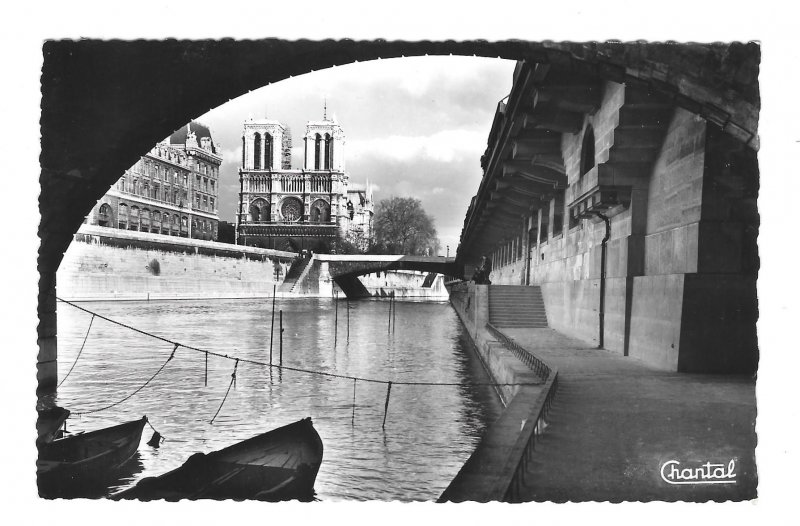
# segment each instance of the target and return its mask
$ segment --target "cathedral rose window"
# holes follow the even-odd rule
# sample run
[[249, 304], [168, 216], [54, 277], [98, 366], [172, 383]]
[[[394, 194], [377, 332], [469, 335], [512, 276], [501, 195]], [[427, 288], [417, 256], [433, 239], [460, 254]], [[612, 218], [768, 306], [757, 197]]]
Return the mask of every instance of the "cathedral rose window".
[[294, 198], [285, 198], [281, 207], [281, 213], [285, 221], [298, 221], [302, 216], [302, 210], [303, 206], [301, 200]]

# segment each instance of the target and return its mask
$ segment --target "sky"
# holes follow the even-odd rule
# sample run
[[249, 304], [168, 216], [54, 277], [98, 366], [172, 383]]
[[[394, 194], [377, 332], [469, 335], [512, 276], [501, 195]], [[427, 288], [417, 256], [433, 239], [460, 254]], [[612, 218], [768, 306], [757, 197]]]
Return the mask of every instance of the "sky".
[[244, 121], [252, 117], [278, 120], [291, 128], [293, 139], [292, 168], [301, 168], [306, 121], [322, 119], [326, 103], [328, 117], [335, 117], [346, 135], [345, 161], [351, 184], [373, 183], [375, 202], [392, 197], [414, 197], [420, 199], [424, 208], [434, 219], [441, 245], [442, 255], [455, 253], [469, 202], [478, 189], [482, 174], [480, 163], [497, 105], [510, 91], [515, 62], [501, 59], [445, 56], [402, 58], [364, 62], [331, 68], [291, 78], [248, 93], [194, 119], [208, 126], [223, 156], [219, 197], [220, 220], [233, 221], [238, 197], [238, 170], [241, 160], [241, 138]]

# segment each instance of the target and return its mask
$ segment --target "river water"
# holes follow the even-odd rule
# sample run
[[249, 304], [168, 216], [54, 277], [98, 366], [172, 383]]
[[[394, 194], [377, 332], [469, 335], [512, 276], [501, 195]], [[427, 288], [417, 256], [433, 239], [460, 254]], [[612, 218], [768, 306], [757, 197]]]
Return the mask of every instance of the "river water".
[[[388, 385], [356, 380], [353, 405], [354, 381], [239, 362], [235, 384], [221, 408], [236, 361], [209, 355], [206, 371], [205, 353], [178, 347], [173, 360], [140, 392], [111, 409], [90, 413], [123, 399], [141, 387], [165, 362], [174, 348], [168, 343], [111, 323], [63, 303], [58, 306], [59, 382], [57, 402], [74, 413], [91, 412], [69, 418], [68, 429], [74, 432], [109, 426], [146, 415], [165, 440], [158, 450], [146, 444], [153, 431], [147, 426], [132, 473], [110, 489], [109, 495], [145, 477], [161, 474], [182, 464], [192, 453], [213, 451], [268, 430], [310, 416], [324, 443], [324, 458], [314, 487], [318, 500], [436, 500], [472, 452], [488, 424], [500, 415], [501, 407], [491, 386], [464, 385], [491, 381], [468, 348], [469, 343], [455, 312], [447, 303], [397, 301], [394, 332], [388, 331], [389, 303], [384, 299], [349, 302], [349, 338], [347, 333], [348, 303], [340, 299], [277, 299], [277, 309], [284, 311], [283, 366], [391, 382], [423, 382], [460, 385], [392, 385], [388, 408], [384, 413]], [[269, 363], [272, 299], [148, 302], [83, 302], [79, 306], [140, 330], [181, 344], [248, 360]], [[273, 364], [280, 361], [278, 330], [279, 312], [275, 313]], [[75, 361], [86, 338], [79, 360]]]

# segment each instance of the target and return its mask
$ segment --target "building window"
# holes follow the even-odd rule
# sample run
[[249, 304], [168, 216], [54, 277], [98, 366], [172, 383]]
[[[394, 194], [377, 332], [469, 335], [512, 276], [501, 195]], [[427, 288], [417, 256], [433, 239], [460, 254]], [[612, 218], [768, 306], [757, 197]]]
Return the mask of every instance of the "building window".
[[332, 164], [333, 154], [333, 141], [331, 136], [326, 133], [325, 136], [325, 169], [330, 170], [333, 168], [333, 162]]
[[321, 145], [321, 136], [318, 134], [316, 134], [315, 139], [315, 154], [314, 169], [319, 171], [320, 167]]
[[253, 158], [253, 166], [255, 170], [261, 169], [261, 137], [259, 133], [255, 133], [254, 137]]
[[212, 196], [209, 200], [210, 210], [213, 212], [215, 209], [215, 201], [213, 197]]
[[249, 211], [250, 211], [250, 220], [254, 222], [268, 222], [270, 219], [270, 208], [269, 203], [262, 199], [257, 199], [251, 203]]
[[264, 138], [265, 146], [264, 144], [265, 154], [265, 164], [264, 162], [265, 169], [272, 169], [273, 165], [272, 161], [273, 153], [273, 141], [272, 137], [269, 133], [265, 133]]
[[113, 226], [114, 220], [112, 210], [110, 204], [105, 203], [100, 206], [98, 211], [97, 222], [98, 225], [107, 227], [109, 226]]
[[326, 201], [318, 199], [311, 205], [310, 216], [310, 220], [313, 222], [327, 222], [330, 217], [330, 208]]
[[299, 199], [292, 197], [288, 197], [283, 200], [281, 208], [281, 213], [284, 221], [295, 222], [302, 219], [303, 211], [303, 204]]
[[592, 126], [590, 124], [586, 129], [584, 135], [581, 148], [581, 156], [580, 173], [581, 177], [590, 171], [595, 165], [595, 139]]

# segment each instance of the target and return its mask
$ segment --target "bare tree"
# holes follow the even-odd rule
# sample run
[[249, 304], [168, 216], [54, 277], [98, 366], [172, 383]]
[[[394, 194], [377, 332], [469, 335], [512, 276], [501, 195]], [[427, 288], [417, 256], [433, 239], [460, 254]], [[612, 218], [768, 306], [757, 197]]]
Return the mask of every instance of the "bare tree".
[[420, 200], [413, 198], [393, 197], [379, 201], [375, 209], [374, 226], [378, 252], [393, 253], [409, 255], [437, 255], [440, 246], [433, 218], [427, 214], [423, 208]]

